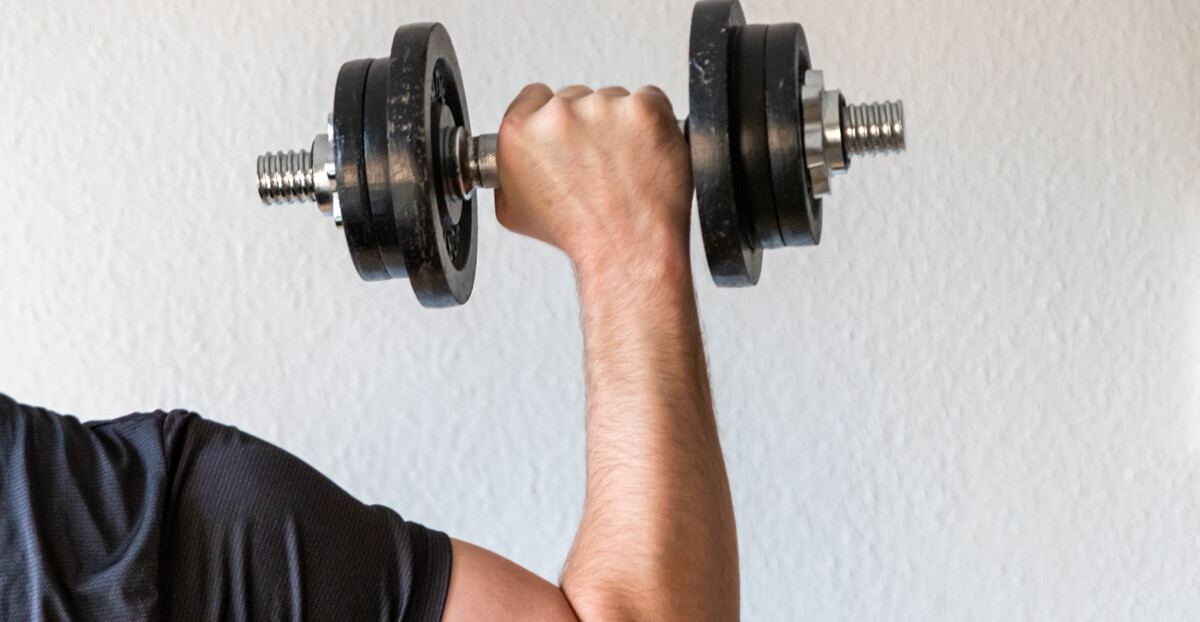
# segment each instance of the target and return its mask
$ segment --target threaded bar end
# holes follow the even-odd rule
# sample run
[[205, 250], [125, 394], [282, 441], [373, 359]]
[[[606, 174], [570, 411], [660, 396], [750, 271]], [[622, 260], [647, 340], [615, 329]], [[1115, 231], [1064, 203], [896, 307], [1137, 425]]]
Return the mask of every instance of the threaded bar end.
[[270, 205], [309, 201], [316, 201], [312, 152], [308, 150], [269, 153], [258, 157], [257, 166], [259, 196], [265, 205]]
[[903, 107], [901, 101], [845, 106], [843, 136], [845, 149], [849, 155], [898, 153], [905, 150]]

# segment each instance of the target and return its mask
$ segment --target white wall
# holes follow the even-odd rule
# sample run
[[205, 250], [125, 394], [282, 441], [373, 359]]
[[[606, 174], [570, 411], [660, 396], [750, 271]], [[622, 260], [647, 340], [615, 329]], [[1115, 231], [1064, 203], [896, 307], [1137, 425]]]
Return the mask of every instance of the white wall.
[[[818, 2], [745, 0], [750, 22], [802, 21], [827, 83], [857, 100], [905, 99], [909, 150], [903, 157], [857, 161], [849, 177], [836, 179], [820, 248], [769, 252], [760, 286], [749, 290], [716, 290], [695, 240], [699, 295], [740, 531], [746, 620], [1193, 620], [1200, 617], [1200, 120], [1200, 4], [1193, 1]], [[322, 125], [342, 61], [387, 53], [393, 28], [409, 21], [442, 20], [456, 40], [476, 128], [494, 130], [510, 97], [526, 82], [662, 85], [685, 115], [688, 2], [497, 0], [315, 2], [0, 0], [0, 153], [4, 190], [0, 219], [0, 392], [91, 419], [162, 407], [187, 407], [280, 443], [362, 498], [503, 553], [553, 580], [569, 546], [582, 501], [582, 373], [576, 299], [568, 263], [558, 252], [500, 230], [484, 198], [477, 290], [466, 308], [434, 312], [419, 307], [406, 281], [366, 284], [356, 277], [340, 233], [311, 206], [263, 208], [253, 186], [254, 157], [263, 150], [306, 146]]]

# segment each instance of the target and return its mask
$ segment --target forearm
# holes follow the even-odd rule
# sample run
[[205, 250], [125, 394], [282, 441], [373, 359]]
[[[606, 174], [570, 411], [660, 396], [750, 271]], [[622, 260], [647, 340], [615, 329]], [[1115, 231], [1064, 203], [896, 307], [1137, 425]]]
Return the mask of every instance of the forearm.
[[609, 262], [577, 263], [585, 337], [587, 385], [587, 491], [584, 515], [562, 579], [564, 591], [581, 619], [678, 620], [735, 620], [738, 615], [738, 561], [732, 502], [714, 418], [686, 244], [672, 235], [656, 257], [642, 258], [632, 266]]

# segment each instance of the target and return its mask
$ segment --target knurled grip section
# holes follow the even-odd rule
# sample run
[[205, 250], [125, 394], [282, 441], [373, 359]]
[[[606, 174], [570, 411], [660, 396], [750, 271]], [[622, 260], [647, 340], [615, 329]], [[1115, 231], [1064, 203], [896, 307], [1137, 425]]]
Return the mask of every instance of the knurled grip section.
[[471, 138], [470, 144], [471, 149], [469, 166], [471, 177], [477, 187], [495, 189], [500, 187], [497, 158], [498, 140], [498, 134], [485, 134]]

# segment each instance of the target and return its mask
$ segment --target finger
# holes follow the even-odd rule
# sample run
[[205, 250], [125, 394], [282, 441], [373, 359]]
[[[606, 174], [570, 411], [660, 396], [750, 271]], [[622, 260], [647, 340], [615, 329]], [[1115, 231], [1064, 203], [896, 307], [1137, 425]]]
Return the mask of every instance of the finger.
[[630, 95], [630, 93], [626, 88], [619, 86], [612, 86], [608, 87], [605, 87], [595, 91], [595, 94], [608, 98], [625, 97]]
[[501, 189], [497, 189], [494, 195], [495, 201], [495, 214], [498, 223], [507, 230], [523, 235], [534, 237], [529, 215], [524, 212], [524, 206], [510, 202]]
[[494, 201], [494, 208], [497, 221], [503, 226], [507, 227], [509, 213], [507, 200], [501, 188], [496, 188], [493, 195]]
[[539, 109], [552, 98], [553, 93], [547, 85], [540, 83], [533, 83], [523, 88], [507, 109], [505, 116], [525, 117], [531, 114]]
[[587, 86], [581, 85], [572, 85], [559, 90], [554, 96], [566, 99], [577, 99], [592, 94], [593, 90]]

